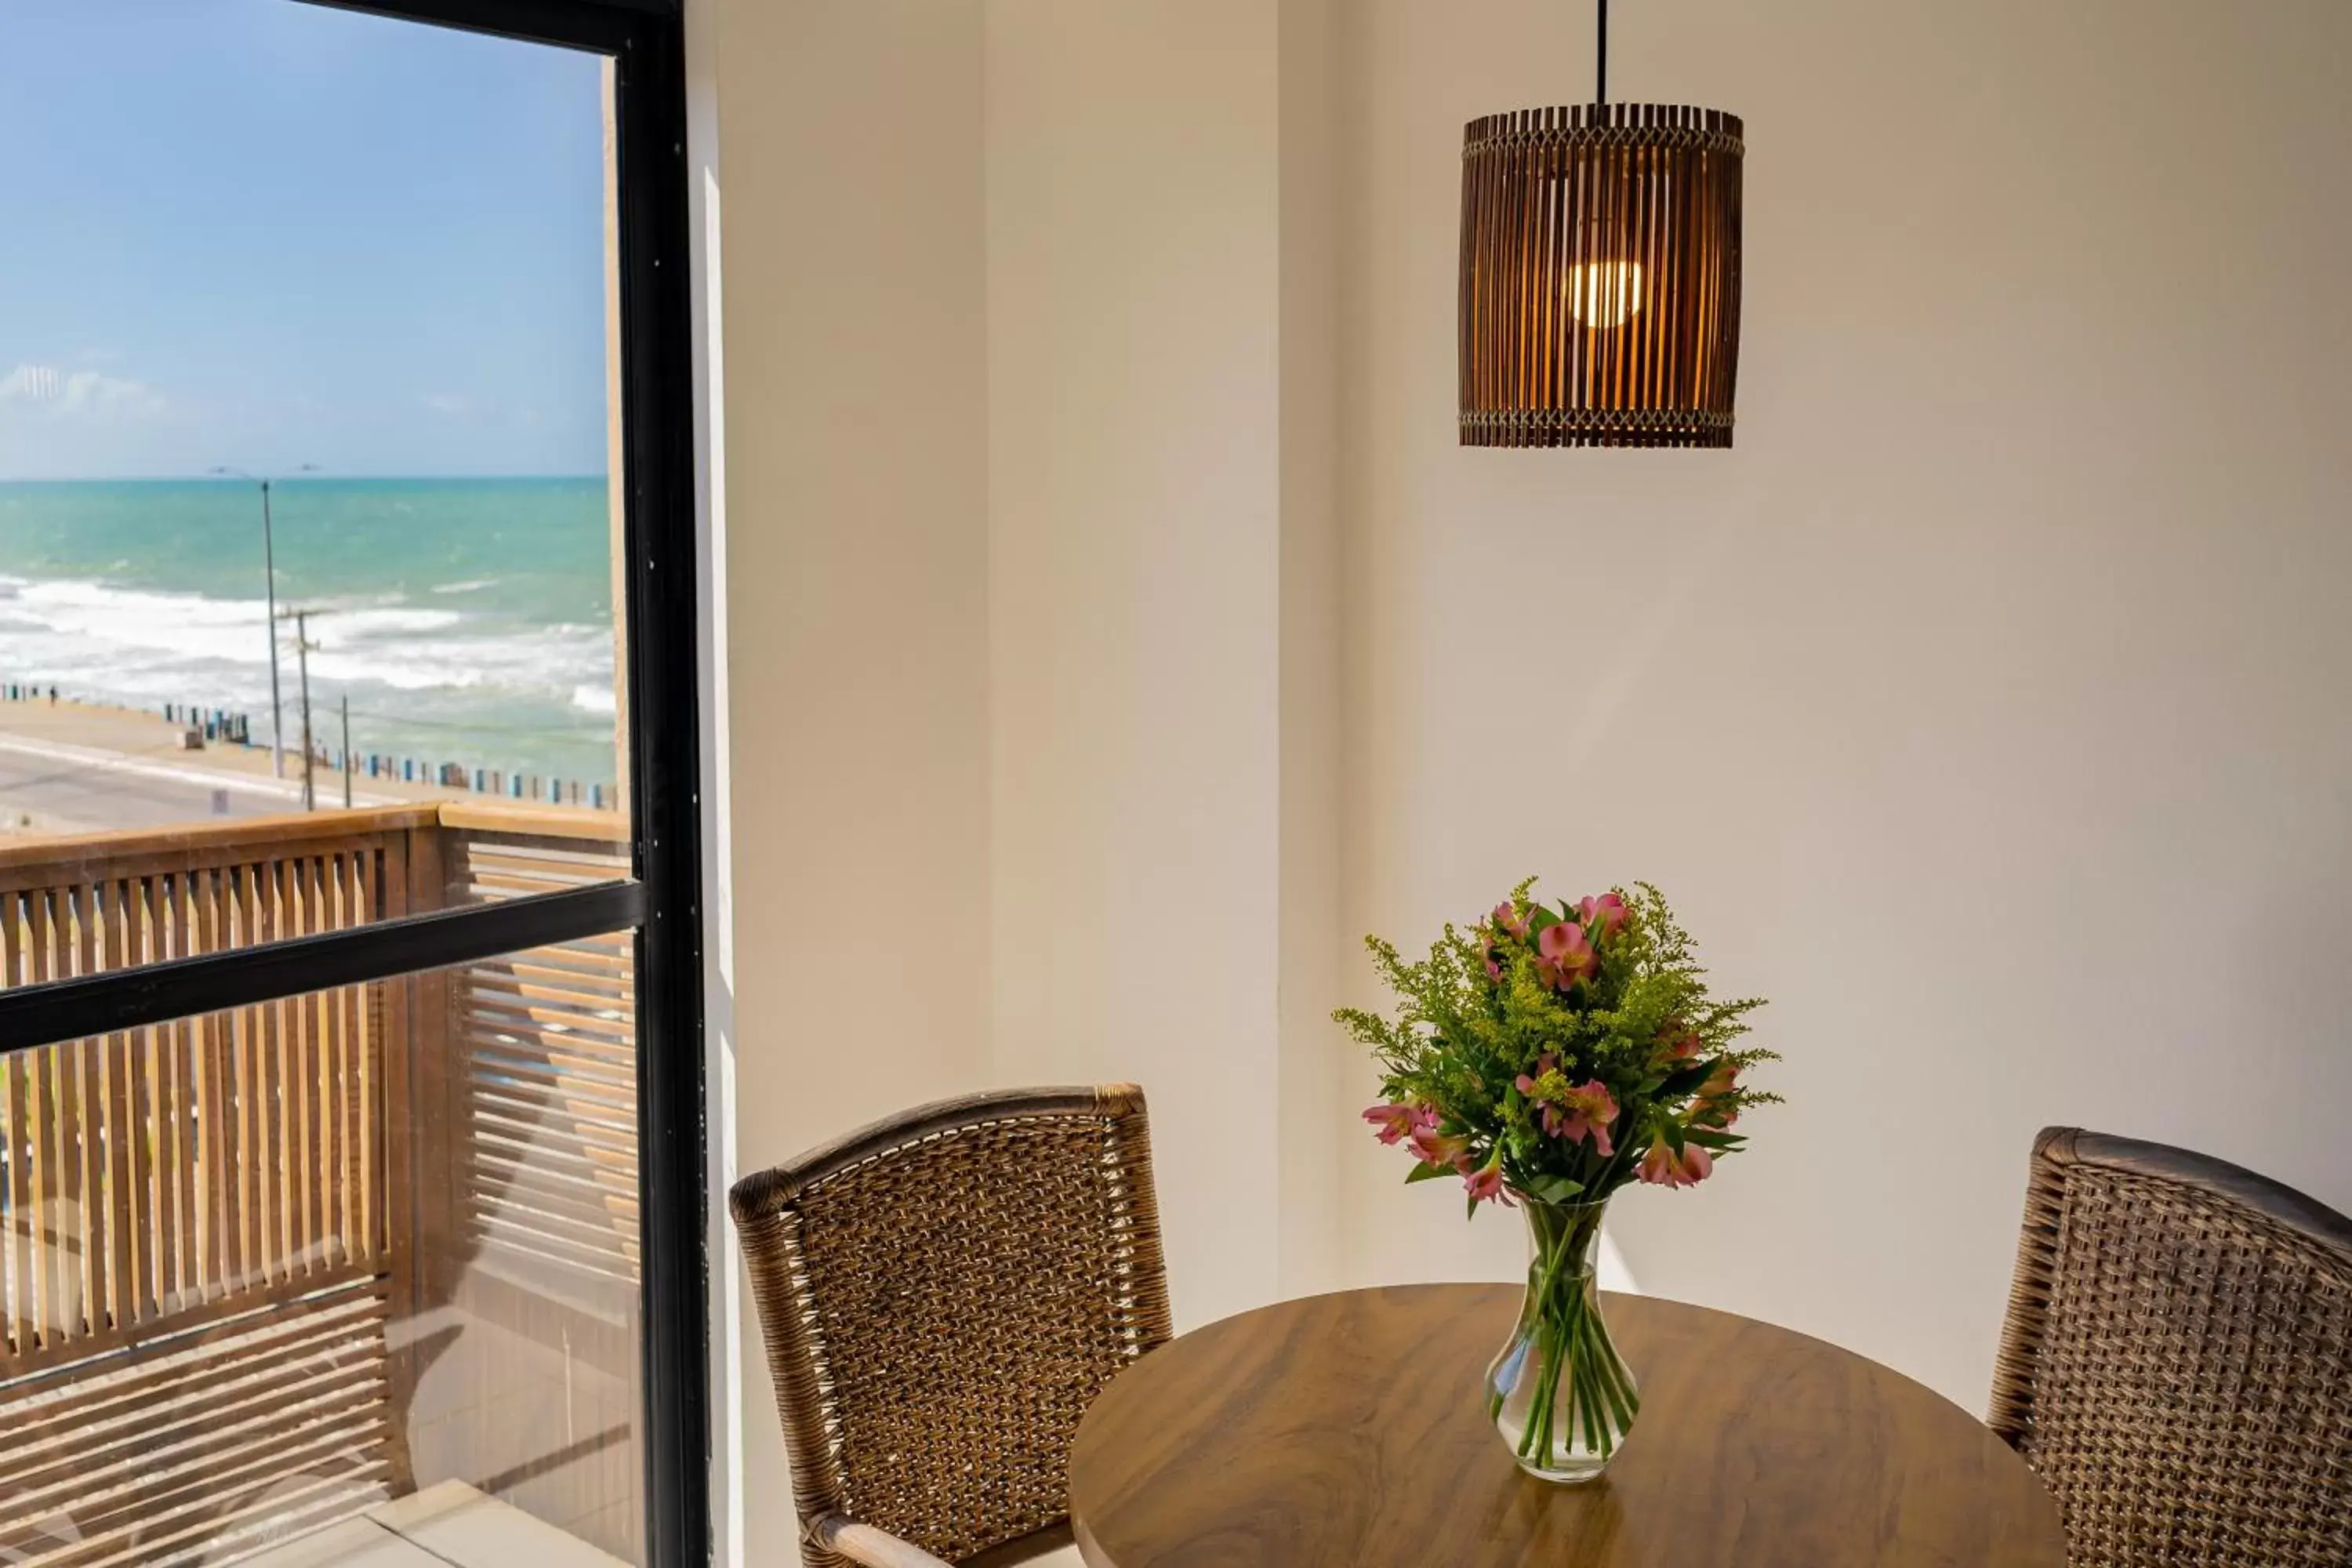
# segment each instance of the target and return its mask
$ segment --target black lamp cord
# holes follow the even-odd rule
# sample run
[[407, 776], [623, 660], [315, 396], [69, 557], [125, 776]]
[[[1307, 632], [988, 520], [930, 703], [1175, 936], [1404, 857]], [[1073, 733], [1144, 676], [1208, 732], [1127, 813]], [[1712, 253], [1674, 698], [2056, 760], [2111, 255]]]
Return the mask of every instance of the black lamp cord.
[[1595, 102], [1597, 106], [1606, 102], [1607, 62], [1608, 58], [1608, 22], [1609, 0], [1597, 0], [1598, 32]]

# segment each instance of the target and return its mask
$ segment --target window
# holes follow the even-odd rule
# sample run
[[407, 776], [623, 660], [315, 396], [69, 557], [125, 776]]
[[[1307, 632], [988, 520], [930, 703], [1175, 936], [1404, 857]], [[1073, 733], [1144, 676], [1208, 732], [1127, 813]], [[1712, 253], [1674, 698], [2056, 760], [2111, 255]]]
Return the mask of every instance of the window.
[[430, 1561], [465, 1562], [495, 1530], [549, 1562], [695, 1563], [708, 1555], [705, 1294], [692, 553], [680, 43], [675, 8], [583, 0], [419, 0], [331, 9], [298, 0], [28, 0], [0, 14], [0, 93], [46, 130], [0, 153], [13, 244], [0, 262], [0, 1557], [36, 1563], [263, 1562], [298, 1539], [316, 1563], [397, 1536]]

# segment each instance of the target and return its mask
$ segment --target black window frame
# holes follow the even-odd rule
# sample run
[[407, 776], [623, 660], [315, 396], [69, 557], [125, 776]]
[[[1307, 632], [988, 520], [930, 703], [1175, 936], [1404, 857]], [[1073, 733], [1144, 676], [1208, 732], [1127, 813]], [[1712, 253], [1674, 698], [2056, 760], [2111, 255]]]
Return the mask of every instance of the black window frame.
[[0, 1055], [369, 980], [390, 978], [587, 935], [635, 931], [638, 1008], [646, 1554], [655, 1568], [709, 1563], [711, 1553], [707, 1133], [700, 878], [699, 708], [690, 255], [683, 20], [678, 0], [289, 0], [606, 55], [615, 62], [626, 657], [633, 818], [632, 880], [399, 919], [315, 937], [0, 992]]

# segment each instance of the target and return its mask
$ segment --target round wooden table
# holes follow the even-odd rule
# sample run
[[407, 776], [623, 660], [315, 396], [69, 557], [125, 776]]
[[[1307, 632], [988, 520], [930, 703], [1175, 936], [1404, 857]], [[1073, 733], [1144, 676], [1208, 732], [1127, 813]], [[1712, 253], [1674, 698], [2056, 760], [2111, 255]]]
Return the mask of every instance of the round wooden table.
[[1090, 1568], [2064, 1568], [2064, 1546], [2054, 1502], [2019, 1458], [1967, 1412], [1892, 1371], [1818, 1341], [1732, 1315], [1646, 1298], [1610, 1296], [1606, 1311], [1643, 1399], [1624, 1450], [1599, 1481], [1559, 1488], [1523, 1475], [1484, 1415], [1478, 1379], [1511, 1326], [1522, 1292], [1515, 1286], [1423, 1286], [1348, 1292], [1279, 1304], [1203, 1327], [1149, 1355], [1114, 1382], [1084, 1420], [1070, 1468], [1073, 1531]]

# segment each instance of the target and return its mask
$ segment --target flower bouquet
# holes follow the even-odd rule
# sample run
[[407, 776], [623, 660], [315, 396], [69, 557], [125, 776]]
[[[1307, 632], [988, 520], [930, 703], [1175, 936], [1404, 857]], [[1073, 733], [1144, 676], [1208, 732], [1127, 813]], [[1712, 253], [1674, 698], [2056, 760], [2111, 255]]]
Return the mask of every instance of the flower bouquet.
[[1639, 1409], [1638, 1391], [1601, 1318], [1592, 1266], [1607, 1200], [1628, 1182], [1691, 1187], [1743, 1142], [1734, 1127], [1748, 1107], [1780, 1099], [1745, 1086], [1743, 1075], [1776, 1053], [1738, 1046], [1761, 1000], [1712, 1001], [1687, 937], [1655, 889], [1644, 883], [1554, 908], [1531, 899], [1532, 878], [1467, 932], [1448, 924], [1424, 963], [1406, 963], [1389, 942], [1366, 939], [1382, 977], [1402, 1000], [1392, 1019], [1353, 1008], [1334, 1014], [1380, 1060], [1384, 1100], [1363, 1112], [1383, 1143], [1405, 1146], [1416, 1159], [1407, 1182], [1459, 1177], [1473, 1215], [1483, 1201], [1522, 1208], [1532, 1242], [1528, 1293], [1513, 1334], [1486, 1376], [1488, 1412], [1522, 1468], [1549, 1480], [1577, 1481], [1600, 1474], [1623, 1440]]

